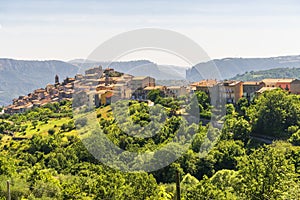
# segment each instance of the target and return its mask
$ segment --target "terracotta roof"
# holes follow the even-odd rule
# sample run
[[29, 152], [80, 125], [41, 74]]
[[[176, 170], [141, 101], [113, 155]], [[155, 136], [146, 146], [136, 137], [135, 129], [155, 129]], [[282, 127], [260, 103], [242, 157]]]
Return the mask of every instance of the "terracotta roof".
[[258, 93], [262, 93], [266, 91], [274, 90], [275, 89], [279, 89], [276, 87], [262, 87], [261, 89], [256, 92]]
[[215, 80], [201, 80], [203, 81], [196, 82], [191, 84], [191, 86], [208, 87], [211, 87], [217, 84], [217, 81]]
[[153, 90], [157, 89], [162, 90], [164, 89], [164, 86], [148, 86], [143, 89], [145, 90]]
[[261, 81], [255, 82], [257, 81], [247, 81], [242, 83], [244, 84], [242, 85], [258, 85], [262, 83]]
[[111, 98], [113, 95], [113, 93], [111, 93], [107, 95], [106, 98]]
[[169, 86], [166, 88], [171, 89], [180, 89], [184, 86]]
[[135, 76], [137, 77], [133, 77], [132, 80], [143, 80], [147, 78], [147, 76]]
[[221, 83], [223, 86], [233, 86], [238, 84], [242, 82], [241, 81], [231, 80], [227, 80], [229, 81], [225, 81]]
[[284, 82], [285, 83], [294, 81], [296, 79], [290, 78], [276, 78], [278, 79], [274, 78], [276, 79], [271, 78], [269, 79], [263, 79], [262, 81], [266, 83], [271, 82], [271, 83], [278, 82]]

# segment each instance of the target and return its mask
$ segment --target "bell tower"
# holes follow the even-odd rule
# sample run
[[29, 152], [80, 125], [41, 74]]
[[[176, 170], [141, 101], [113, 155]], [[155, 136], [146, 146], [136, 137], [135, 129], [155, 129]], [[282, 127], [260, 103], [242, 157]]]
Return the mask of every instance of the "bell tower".
[[107, 68], [105, 71], [105, 86], [108, 86], [109, 84], [109, 71]]
[[55, 77], [55, 84], [56, 86], [59, 85], [59, 76], [57, 74]]

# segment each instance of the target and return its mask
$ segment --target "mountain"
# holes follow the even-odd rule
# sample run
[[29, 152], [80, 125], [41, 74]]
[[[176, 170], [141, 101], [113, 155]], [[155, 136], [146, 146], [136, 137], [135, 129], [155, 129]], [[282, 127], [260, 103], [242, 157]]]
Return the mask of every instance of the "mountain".
[[245, 74], [234, 76], [236, 77], [231, 78], [232, 80], [251, 81], [258, 81], [267, 78], [295, 78], [300, 79], [300, 68], [274, 68], [276, 69], [263, 70], [254, 72], [254, 71], [243, 73]]
[[159, 65], [150, 61], [146, 60], [129, 61], [113, 62], [103, 62], [87, 60], [77, 59], [68, 62], [72, 64], [79, 67], [82, 74], [84, 70], [91, 67], [91, 65], [96, 65], [94, 66], [100, 65], [104, 68], [108, 67], [113, 68], [117, 71], [129, 74], [136, 76], [143, 76], [147, 75], [153, 77], [158, 80], [167, 80], [171, 79], [174, 80], [178, 80], [185, 79], [186, 67], [182, 67], [170, 65]]
[[122, 62], [100, 62], [81, 60], [74, 60], [69, 62], [65, 62], [56, 60], [42, 61], [37, 61], [5, 59], [0, 59], [0, 106], [10, 104], [13, 98], [15, 98], [21, 95], [26, 95], [34, 90], [38, 88], [44, 87], [49, 83], [54, 83], [54, 78], [56, 74], [59, 75], [61, 81], [67, 77], [73, 77], [78, 73], [84, 73], [85, 70], [96, 65], [102, 65], [104, 68], [109, 66], [117, 71], [131, 74], [137, 76], [146, 75], [154, 77], [156, 79], [164, 80], [169, 79], [177, 80], [185, 78], [185, 72], [186, 68], [174, 66], [162, 65], [158, 65], [152, 62], [145, 60]]
[[55, 75], [58, 74], [61, 80], [67, 76], [71, 77], [75, 75], [78, 71], [78, 67], [68, 63], [60, 61], [55, 60], [43, 61], [30, 61], [7, 59], [0, 59], [0, 105], [5, 105], [11, 103], [11, 100], [16, 97], [27, 94], [35, 89], [42, 87], [49, 83], [53, 83]]
[[[228, 79], [237, 75], [242, 74], [246, 72], [264, 70], [275, 68], [300, 68], [300, 56], [280, 56], [282, 57], [260, 58], [231, 58], [217, 59], [210, 61], [198, 64], [191, 68], [186, 71], [186, 76], [188, 80], [193, 81], [198, 81], [201, 79], [220, 77], [220, 79]], [[219, 73], [219, 77], [215, 75]]]
[[[66, 62], [56, 60], [42, 61], [30, 61], [7, 59], [0, 59], [0, 105], [6, 105], [10, 103], [12, 99], [21, 95], [25, 95], [37, 88], [44, 87], [46, 84], [54, 82], [54, 76], [58, 74], [61, 81], [68, 76], [68, 77], [72, 77], [79, 72], [83, 73], [85, 69], [89, 68], [95, 65], [101, 65], [104, 67], [110, 67], [115, 69], [118, 71], [131, 74], [135, 76], [148, 75], [153, 77], [158, 80], [181, 80], [186, 78], [190, 81], [197, 81], [201, 79], [215, 78], [216, 74], [220, 74], [219, 79], [229, 79], [239, 74], [243, 74], [247, 72], [272, 69], [273, 68], [300, 68], [300, 56], [280, 56], [282, 57], [262, 58], [233, 58], [217, 59], [204, 63], [200, 63], [189, 69], [183, 67], [168, 65], [159, 65], [147, 60], [143, 60], [120, 62], [102, 62], [85, 60], [79, 59]], [[284, 73], [283, 69], [280, 73]]]

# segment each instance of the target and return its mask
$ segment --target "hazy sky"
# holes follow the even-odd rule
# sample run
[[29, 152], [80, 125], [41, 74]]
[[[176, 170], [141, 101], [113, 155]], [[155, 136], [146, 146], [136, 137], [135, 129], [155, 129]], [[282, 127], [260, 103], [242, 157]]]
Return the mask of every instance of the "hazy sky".
[[[99, 44], [115, 35], [131, 30], [141, 28], [160, 28], [173, 30], [182, 33], [197, 42], [208, 54], [212, 58], [235, 57], [262, 57], [282, 55], [300, 55], [300, 2], [295, 0], [275, 1], [235, 1], [231, 0], [181, 1], [174, 0], [170, 1], [156, 0], [149, 1], [139, 0], [120, 0], [94, 1], [90, 0], [80, 1], [63, 0], [43, 1], [28, 0], [24, 1], [1, 1], [0, 6], [0, 57], [23, 59], [53, 59], [68, 60], [76, 58], [86, 58]], [[169, 56], [158, 56], [156, 62], [163, 63], [176, 64]], [[127, 59], [135, 59], [133, 55]]]

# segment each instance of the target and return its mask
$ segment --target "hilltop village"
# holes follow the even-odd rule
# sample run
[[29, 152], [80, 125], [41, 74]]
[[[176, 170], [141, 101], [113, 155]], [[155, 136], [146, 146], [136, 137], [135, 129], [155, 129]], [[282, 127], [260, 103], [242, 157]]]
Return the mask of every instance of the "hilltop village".
[[300, 94], [300, 80], [294, 79], [265, 79], [255, 82], [246, 82], [231, 80], [220, 81], [214, 80], [204, 80], [193, 83], [187, 86], [165, 86], [157, 85], [154, 78], [147, 76], [134, 76], [118, 72], [110, 68], [104, 69], [100, 66], [86, 70], [84, 75], [78, 74], [73, 78], [67, 78], [60, 83], [59, 78], [56, 74], [54, 84], [49, 84], [44, 88], [37, 89], [26, 96], [20, 96], [14, 100], [12, 104], [4, 108], [4, 113], [12, 114], [24, 112], [33, 108], [60, 101], [73, 99], [73, 103], [80, 105], [93, 106], [97, 107], [110, 104], [113, 98], [124, 99], [147, 100], [147, 94], [152, 90], [158, 90], [166, 97], [176, 97], [190, 95], [197, 91], [202, 91], [208, 93], [214, 91], [221, 98], [225, 99], [227, 103], [235, 104], [241, 97], [245, 97], [249, 100], [253, 99], [255, 95], [259, 95], [265, 91], [280, 88], [294, 94]]

